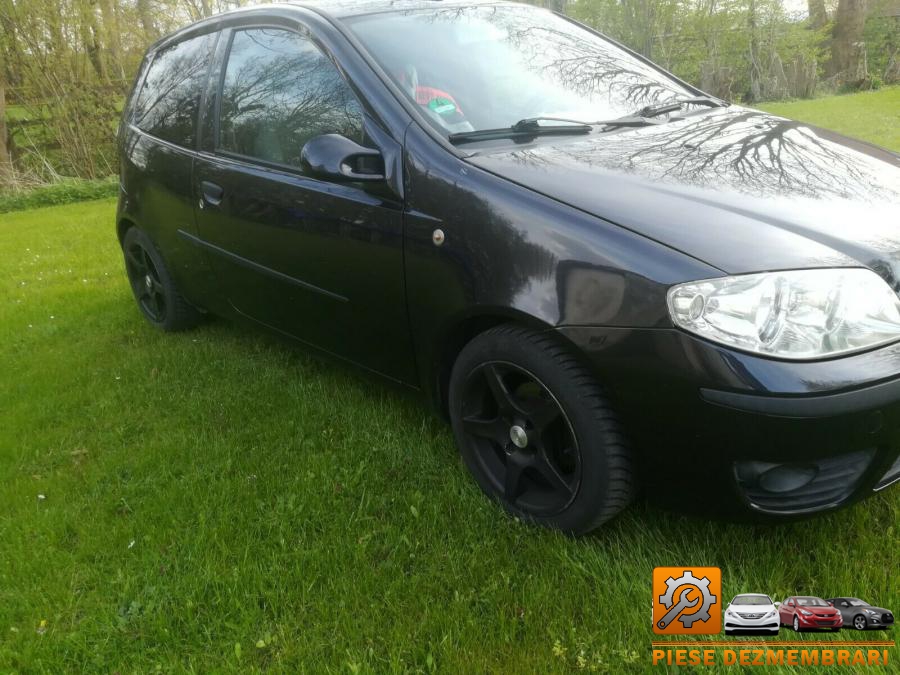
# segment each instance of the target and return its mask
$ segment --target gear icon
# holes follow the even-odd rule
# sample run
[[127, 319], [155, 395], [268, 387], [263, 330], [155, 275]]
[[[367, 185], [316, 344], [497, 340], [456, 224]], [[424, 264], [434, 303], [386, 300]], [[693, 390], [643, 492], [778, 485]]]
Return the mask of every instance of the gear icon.
[[702, 595], [702, 602], [698, 611], [688, 614], [681, 614], [678, 619], [686, 629], [690, 629], [694, 622], [700, 621], [704, 622], [710, 620], [709, 608], [718, 600], [715, 595], [710, 594], [709, 590], [710, 580], [706, 577], [696, 578], [689, 570], [685, 570], [682, 576], [678, 578], [669, 577], [666, 581], [667, 592], [658, 597], [659, 602], [670, 610], [674, 605], [674, 595], [677, 590], [684, 587], [696, 587]]

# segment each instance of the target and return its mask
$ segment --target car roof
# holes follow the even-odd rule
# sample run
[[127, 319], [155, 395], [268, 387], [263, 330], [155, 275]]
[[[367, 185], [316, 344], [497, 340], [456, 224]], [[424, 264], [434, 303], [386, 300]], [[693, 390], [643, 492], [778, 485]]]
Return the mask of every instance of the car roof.
[[151, 51], [196, 35], [217, 30], [223, 22], [243, 16], [265, 16], [269, 13], [284, 15], [294, 9], [310, 11], [320, 15], [334, 22], [353, 17], [381, 13], [438, 10], [450, 7], [495, 6], [526, 7], [530, 5], [502, 0], [298, 0], [281, 3], [251, 5], [216, 14], [188, 25], [160, 38], [147, 49]]
[[439, 9], [450, 6], [454, 7], [465, 6], [490, 5], [513, 5], [518, 3], [494, 0], [301, 0], [285, 4], [294, 5], [312, 9], [322, 14], [336, 18], [344, 18], [376, 13]]

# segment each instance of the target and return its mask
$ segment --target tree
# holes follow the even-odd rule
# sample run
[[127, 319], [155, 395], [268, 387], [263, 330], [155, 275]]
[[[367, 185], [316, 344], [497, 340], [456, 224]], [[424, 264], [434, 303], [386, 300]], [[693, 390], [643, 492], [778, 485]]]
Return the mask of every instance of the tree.
[[809, 24], [811, 29], [818, 30], [824, 27], [828, 20], [825, 3], [825, 0], [808, 0], [808, 4]]
[[835, 24], [832, 43], [832, 54], [831, 71], [847, 82], [853, 83], [863, 81], [867, 76], [865, 45], [862, 41], [867, 13], [867, 0], [839, 0], [835, 18]]

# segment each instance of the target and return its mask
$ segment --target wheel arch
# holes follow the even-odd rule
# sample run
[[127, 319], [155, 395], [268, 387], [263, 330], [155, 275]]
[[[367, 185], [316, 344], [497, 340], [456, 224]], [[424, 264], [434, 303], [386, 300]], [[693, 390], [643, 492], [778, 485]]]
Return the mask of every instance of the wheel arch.
[[440, 333], [433, 352], [434, 356], [428, 388], [433, 405], [442, 417], [449, 420], [448, 399], [450, 376], [453, 366], [462, 350], [475, 338], [486, 331], [503, 324], [516, 324], [540, 332], [553, 332], [557, 340], [577, 359], [593, 372], [593, 366], [589, 361], [568, 338], [556, 331], [554, 325], [536, 316], [514, 308], [492, 307], [484, 307], [463, 314], [450, 321]]
[[129, 217], [124, 216], [119, 218], [117, 225], [117, 235], [120, 247], [123, 245], [125, 236], [128, 230], [133, 227], [137, 227], [137, 223]]

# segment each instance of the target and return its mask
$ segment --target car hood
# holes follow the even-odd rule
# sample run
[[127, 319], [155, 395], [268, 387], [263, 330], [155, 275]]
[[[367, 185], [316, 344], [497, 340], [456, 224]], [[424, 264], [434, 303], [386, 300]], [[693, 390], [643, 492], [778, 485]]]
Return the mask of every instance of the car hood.
[[804, 610], [812, 612], [815, 616], [825, 616], [830, 617], [837, 613], [839, 614], [837, 608], [831, 607], [802, 606], [797, 608], [800, 610]]
[[665, 124], [577, 137], [542, 139], [517, 149], [478, 149], [466, 158], [472, 164], [560, 201], [668, 245], [731, 274], [768, 270], [834, 266], [866, 266], [875, 270], [900, 291], [900, 173], [900, 155], [797, 122], [737, 106], [700, 112]]
[[846, 611], [850, 611], [855, 610], [859, 611], [866, 610], [872, 610], [881, 614], [888, 613], [892, 613], [891, 610], [884, 608], [880, 607], [868, 606], [863, 607], [858, 607], [840, 608]]

